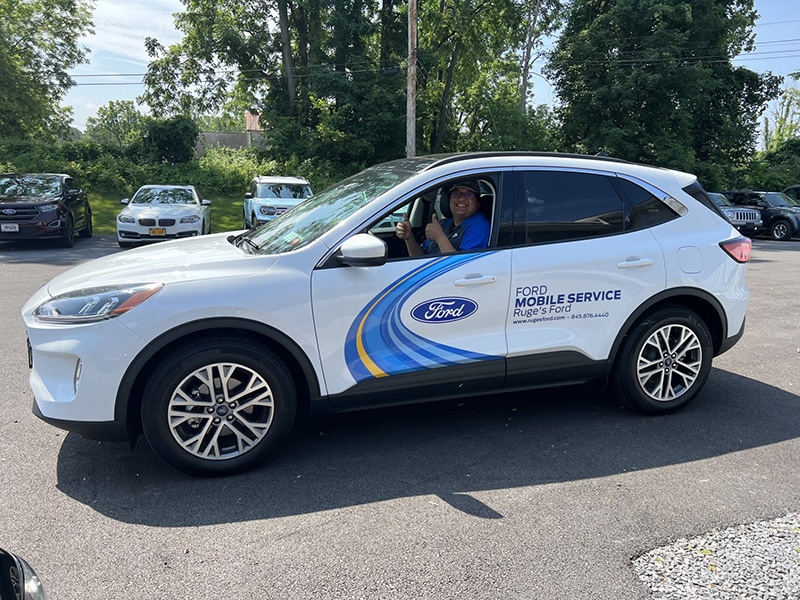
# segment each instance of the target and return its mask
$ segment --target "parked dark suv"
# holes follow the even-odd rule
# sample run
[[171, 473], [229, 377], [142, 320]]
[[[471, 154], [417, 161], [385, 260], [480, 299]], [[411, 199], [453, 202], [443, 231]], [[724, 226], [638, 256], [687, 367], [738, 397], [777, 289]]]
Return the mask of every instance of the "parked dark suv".
[[780, 192], [771, 192], [747, 190], [735, 190], [722, 192], [734, 205], [752, 207], [760, 210], [765, 232], [769, 234], [774, 240], [788, 240], [800, 233], [800, 205], [790, 197]]
[[63, 247], [73, 247], [76, 233], [85, 238], [91, 237], [93, 232], [91, 209], [86, 194], [69, 175], [44, 173], [42, 174], [0, 174], [0, 240], [41, 239], [57, 239]]

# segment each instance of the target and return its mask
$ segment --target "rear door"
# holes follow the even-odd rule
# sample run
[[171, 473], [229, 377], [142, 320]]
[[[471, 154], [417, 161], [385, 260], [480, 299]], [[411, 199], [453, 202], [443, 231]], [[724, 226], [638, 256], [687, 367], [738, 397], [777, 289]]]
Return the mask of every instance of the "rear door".
[[624, 322], [642, 302], [665, 288], [665, 265], [661, 248], [649, 229], [649, 210], [640, 198], [639, 209], [632, 201], [624, 199], [620, 183], [613, 174], [570, 170], [530, 169], [517, 171], [515, 179], [516, 208], [515, 237], [519, 241], [512, 254], [511, 300], [507, 322], [508, 358], [508, 386], [542, 384], [554, 381], [590, 379], [601, 373], [614, 341]]

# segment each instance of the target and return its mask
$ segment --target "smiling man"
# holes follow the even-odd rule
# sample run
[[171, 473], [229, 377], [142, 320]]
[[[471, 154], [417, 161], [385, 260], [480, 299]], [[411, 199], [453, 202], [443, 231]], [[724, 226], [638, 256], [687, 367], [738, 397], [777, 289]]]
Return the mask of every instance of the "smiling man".
[[439, 222], [438, 217], [434, 212], [432, 222], [427, 225], [425, 231], [426, 241], [420, 245], [413, 236], [411, 227], [406, 214], [403, 221], [397, 225], [396, 232], [397, 237], [404, 240], [410, 256], [420, 256], [426, 254], [452, 253], [457, 251], [483, 249], [487, 247], [490, 230], [490, 222], [479, 212], [480, 204], [480, 190], [477, 180], [464, 180], [456, 182], [450, 186], [450, 197], [449, 204], [453, 218], [447, 218]]

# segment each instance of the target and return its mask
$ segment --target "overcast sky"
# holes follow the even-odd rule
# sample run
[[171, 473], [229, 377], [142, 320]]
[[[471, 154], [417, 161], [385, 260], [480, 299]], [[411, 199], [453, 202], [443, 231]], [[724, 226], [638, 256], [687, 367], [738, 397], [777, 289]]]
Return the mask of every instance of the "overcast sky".
[[[183, 10], [181, 0], [98, 0], [94, 15], [95, 34], [80, 41], [91, 50], [90, 63], [73, 70], [72, 74], [78, 85], [69, 91], [62, 104], [73, 106], [74, 125], [83, 131], [87, 117], [94, 116], [98, 108], [113, 100], [135, 100], [143, 91], [141, 80], [148, 63], [143, 41], [147, 37], [155, 37], [165, 46], [180, 41], [181, 36], [174, 28], [172, 15]], [[755, 0], [755, 8], [761, 14], [755, 29], [757, 36], [757, 48], [754, 53], [737, 58], [734, 63], [759, 72], [770, 71], [781, 76], [800, 69], [800, 0]], [[553, 100], [549, 85], [540, 77], [534, 77], [534, 104], [550, 104]], [[138, 106], [139, 110], [146, 112], [147, 106]]]

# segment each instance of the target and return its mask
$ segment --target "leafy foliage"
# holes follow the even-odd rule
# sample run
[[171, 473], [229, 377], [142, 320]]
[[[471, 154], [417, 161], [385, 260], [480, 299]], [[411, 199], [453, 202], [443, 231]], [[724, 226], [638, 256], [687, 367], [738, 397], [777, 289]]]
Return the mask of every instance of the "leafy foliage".
[[87, 118], [84, 136], [88, 140], [121, 148], [130, 147], [143, 137], [145, 118], [135, 107], [134, 101], [115, 101], [111, 100], [107, 105], [99, 107], [96, 116]]
[[780, 78], [731, 66], [731, 58], [753, 46], [752, 28], [756, 15], [750, 0], [575, 0], [565, 29], [554, 50], [549, 67], [560, 99], [564, 141], [569, 149], [592, 153], [602, 150], [618, 157], [698, 172], [711, 182], [725, 176], [719, 166], [733, 167], [745, 161], [754, 151], [758, 118], [769, 100], [777, 96]]
[[69, 69], [86, 61], [88, 51], [77, 43], [81, 36], [93, 32], [91, 21], [92, 2], [85, 0], [0, 0], [0, 21], [2, 28], [0, 39], [0, 137], [15, 138], [33, 138], [53, 140], [69, 133], [71, 111], [58, 105], [74, 82], [68, 74]]

